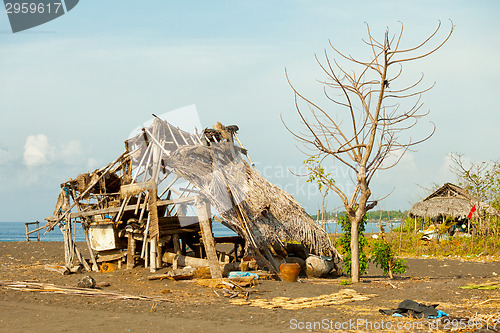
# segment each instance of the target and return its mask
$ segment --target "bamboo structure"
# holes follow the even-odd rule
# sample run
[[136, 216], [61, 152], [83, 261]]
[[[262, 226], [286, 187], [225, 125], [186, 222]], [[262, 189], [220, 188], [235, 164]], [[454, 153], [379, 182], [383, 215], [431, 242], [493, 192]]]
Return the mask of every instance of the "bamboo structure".
[[[199, 134], [188, 133], [156, 117], [151, 125], [143, 128], [137, 135], [125, 141], [125, 152], [110, 164], [93, 172], [81, 174], [61, 184], [61, 189], [53, 215], [47, 218], [48, 223], [44, 227], [49, 231], [58, 226], [64, 233], [66, 266], [71, 267], [76, 260], [88, 267], [72, 238], [76, 222], [83, 225], [93, 269], [106, 258], [113, 258], [121, 263], [126, 258], [127, 268], [131, 269], [139, 259], [154, 272], [160, 265], [163, 250], [180, 254], [186, 251], [186, 245], [201, 257], [205, 253], [210, 263], [212, 277], [220, 277], [211, 225], [213, 208], [221, 218], [222, 223], [237, 233], [245, 242], [245, 252], [254, 254], [268, 264], [270, 269], [276, 271], [278, 266], [271, 253], [271, 246], [291, 241], [303, 243], [311, 253], [333, 256], [337, 264], [341, 261], [341, 257], [331, 243], [326, 233], [319, 227], [290, 195], [264, 179], [248, 161], [248, 153], [237, 137], [238, 146], [232, 138], [238, 129], [235, 125], [226, 127], [219, 123]], [[187, 216], [188, 207], [195, 212], [195, 216]]]

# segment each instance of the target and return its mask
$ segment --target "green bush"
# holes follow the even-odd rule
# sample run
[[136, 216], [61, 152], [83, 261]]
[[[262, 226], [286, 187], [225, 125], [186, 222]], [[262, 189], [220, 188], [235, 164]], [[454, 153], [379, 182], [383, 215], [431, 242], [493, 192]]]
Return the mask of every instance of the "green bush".
[[395, 257], [392, 247], [385, 239], [379, 239], [373, 244], [372, 255], [370, 261], [376, 264], [376, 266], [382, 268], [384, 272], [384, 274], [388, 274], [392, 279], [395, 274], [404, 274], [407, 268], [406, 261]]

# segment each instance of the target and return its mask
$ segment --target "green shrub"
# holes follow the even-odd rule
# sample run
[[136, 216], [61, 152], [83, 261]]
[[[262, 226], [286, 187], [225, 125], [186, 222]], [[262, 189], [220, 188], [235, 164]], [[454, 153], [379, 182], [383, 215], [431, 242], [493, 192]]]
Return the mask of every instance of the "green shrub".
[[[351, 276], [351, 249], [350, 245], [351, 241], [351, 222], [348, 216], [341, 216], [338, 221], [341, 225], [343, 232], [341, 236], [337, 240], [337, 244], [339, 251], [343, 254], [344, 258], [344, 272], [350, 276]], [[367, 274], [365, 273], [368, 268], [368, 259], [366, 254], [364, 250], [367, 245], [367, 240], [364, 236], [365, 227], [366, 223], [366, 215], [359, 225], [358, 229], [359, 239], [359, 275]]]
[[372, 255], [370, 261], [376, 264], [376, 266], [382, 268], [384, 272], [384, 274], [388, 274], [391, 279], [396, 274], [404, 274], [407, 268], [406, 261], [395, 257], [392, 247], [385, 239], [379, 239], [373, 244]]

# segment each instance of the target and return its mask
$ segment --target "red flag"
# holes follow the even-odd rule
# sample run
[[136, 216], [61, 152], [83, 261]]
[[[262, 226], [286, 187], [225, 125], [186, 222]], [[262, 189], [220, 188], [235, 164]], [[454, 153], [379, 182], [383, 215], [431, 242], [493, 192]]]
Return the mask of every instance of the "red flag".
[[468, 217], [470, 220], [473, 214], [476, 210], [475, 204], [471, 209], [470, 212], [467, 217]]

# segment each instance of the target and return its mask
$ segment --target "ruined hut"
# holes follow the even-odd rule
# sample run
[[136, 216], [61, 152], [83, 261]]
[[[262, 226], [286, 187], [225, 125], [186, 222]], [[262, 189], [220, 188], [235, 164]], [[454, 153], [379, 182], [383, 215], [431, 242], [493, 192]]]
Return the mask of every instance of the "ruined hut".
[[[237, 136], [238, 127], [216, 124], [213, 129], [206, 129], [201, 133], [190, 133], [173, 126], [166, 121], [156, 117], [151, 126], [145, 127], [135, 136], [125, 141], [125, 151], [115, 160], [104, 167], [93, 172], [81, 174], [61, 184], [61, 189], [53, 215], [47, 218], [46, 227], [49, 231], [58, 226], [64, 234], [66, 266], [72, 266], [75, 261], [91, 269], [73, 241], [73, 234], [78, 223], [83, 228], [93, 270], [107, 262], [125, 263], [129, 269], [140, 262], [154, 270], [161, 265], [162, 253], [174, 253], [186, 255], [189, 249], [190, 255], [208, 260], [212, 277], [220, 277], [219, 255], [213, 245], [218, 242], [233, 242], [235, 246], [231, 254], [233, 262], [245, 254], [253, 254], [273, 271], [279, 270], [278, 253], [286, 257], [286, 243], [302, 244], [309, 253], [331, 256], [337, 264], [342, 260], [326, 233], [289, 194], [264, 179], [255, 168]], [[237, 233], [237, 237], [214, 238], [211, 225], [212, 217]], [[239, 244], [243, 249], [238, 253]]]

